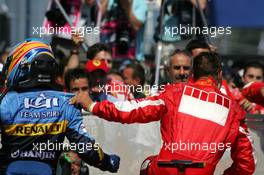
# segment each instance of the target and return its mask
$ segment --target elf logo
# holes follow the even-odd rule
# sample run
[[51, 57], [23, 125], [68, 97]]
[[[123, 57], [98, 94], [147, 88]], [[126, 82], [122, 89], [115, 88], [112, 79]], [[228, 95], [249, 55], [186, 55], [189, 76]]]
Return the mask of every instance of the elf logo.
[[46, 98], [44, 94], [42, 92], [39, 97], [35, 99], [27, 98], [24, 99], [24, 106], [26, 109], [33, 108], [49, 108], [58, 106], [58, 98]]

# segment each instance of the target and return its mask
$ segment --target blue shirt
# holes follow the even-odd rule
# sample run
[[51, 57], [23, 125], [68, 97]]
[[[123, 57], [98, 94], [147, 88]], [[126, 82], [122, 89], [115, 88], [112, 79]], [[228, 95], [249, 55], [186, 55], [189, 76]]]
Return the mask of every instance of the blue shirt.
[[[74, 95], [72, 94], [50, 90], [35, 90], [32, 92], [25, 92], [19, 93], [14, 91], [8, 92], [2, 100], [0, 107], [0, 121], [2, 132], [2, 147], [0, 150], [0, 165], [3, 166], [17, 160], [33, 160], [48, 163], [51, 167], [53, 166], [52, 162], [57, 160], [62, 150], [63, 150], [59, 143], [63, 143], [65, 136], [67, 137], [69, 141], [75, 145], [91, 146], [90, 149], [80, 149], [80, 146], [76, 147], [79, 157], [89, 164], [94, 166], [99, 167], [102, 160], [102, 154], [100, 150], [94, 148], [95, 140], [87, 132], [83, 124], [83, 119], [80, 110], [69, 104], [69, 99]], [[34, 147], [34, 145], [42, 143], [46, 144], [51, 143], [59, 147], [53, 148], [47, 150], [47, 147], [41, 152]]]

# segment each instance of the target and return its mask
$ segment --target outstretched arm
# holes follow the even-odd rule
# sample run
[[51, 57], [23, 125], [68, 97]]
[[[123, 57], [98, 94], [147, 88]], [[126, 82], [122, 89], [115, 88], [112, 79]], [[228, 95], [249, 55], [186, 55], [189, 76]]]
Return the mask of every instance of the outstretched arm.
[[125, 101], [120, 101], [112, 103], [108, 101], [98, 102], [93, 102], [87, 93], [81, 92], [71, 100], [71, 103], [79, 103], [84, 109], [89, 111], [96, 115], [109, 121], [114, 121], [124, 123], [145, 123], [153, 121], [157, 121], [161, 119], [161, 116], [165, 114], [167, 110], [163, 96], [163, 94], [156, 96], [151, 97], [137, 100]]

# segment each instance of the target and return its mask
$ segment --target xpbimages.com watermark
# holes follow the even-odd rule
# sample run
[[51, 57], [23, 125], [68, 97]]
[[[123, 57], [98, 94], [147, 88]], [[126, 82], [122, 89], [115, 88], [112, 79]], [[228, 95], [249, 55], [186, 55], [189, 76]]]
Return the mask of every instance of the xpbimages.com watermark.
[[91, 27], [87, 26], [83, 27], [65, 27], [51, 26], [49, 25], [45, 27], [32, 27], [32, 34], [41, 37], [47, 35], [63, 35], [67, 34], [72, 35], [78, 34], [80, 37], [84, 37], [85, 35], [90, 34], [99, 35], [100, 33], [100, 28], [98, 27]]
[[180, 35], [209, 35], [209, 36], [214, 38], [218, 36], [219, 35], [231, 35], [232, 33], [232, 27], [214, 27], [216, 26], [208, 27], [197, 27], [189, 25], [184, 25], [180, 24], [179, 26], [174, 26], [170, 27], [166, 26], [164, 28], [164, 33], [166, 36], [173, 37]]
[[13, 158], [35, 158], [43, 160], [47, 160], [54, 159], [56, 158], [56, 154], [61, 151], [68, 150], [77, 151], [75, 152], [83, 153], [91, 150], [100, 151], [99, 143], [66, 143], [54, 142], [46, 141], [48, 142], [37, 143], [33, 143], [33, 149], [29, 150], [22, 150], [18, 149], [11, 152], [10, 156]]
[[46, 141], [48, 142], [38, 143], [33, 143], [33, 151], [37, 151], [41, 152], [46, 151], [62, 151], [66, 149], [72, 150], [74, 151], [78, 151], [79, 153], [83, 153], [88, 150], [100, 150], [99, 143], [66, 143], [54, 142]]
[[150, 93], [152, 92], [157, 92], [157, 91], [161, 92], [165, 91], [165, 86], [167, 85], [160, 85], [162, 86], [154, 85], [135, 85], [137, 86], [132, 85], [128, 85], [116, 83], [115, 82], [111, 84], [101, 85], [99, 85], [99, 90], [100, 92], [111, 93], [125, 93], [129, 92], [133, 93], [137, 92], [138, 93], [145, 93], [147, 96], [152, 94]]
[[168, 143], [164, 143], [163, 145], [164, 149], [171, 152], [172, 153], [176, 152], [180, 150], [181, 151], [187, 150], [192, 151], [211, 151], [211, 153], [215, 153], [218, 151], [222, 151], [226, 149], [230, 149], [231, 147], [231, 143], [213, 143], [215, 142], [209, 143], [204, 142], [202, 143], [198, 143], [190, 142], [189, 140], [186, 142], [184, 142], [180, 140], [179, 142]]

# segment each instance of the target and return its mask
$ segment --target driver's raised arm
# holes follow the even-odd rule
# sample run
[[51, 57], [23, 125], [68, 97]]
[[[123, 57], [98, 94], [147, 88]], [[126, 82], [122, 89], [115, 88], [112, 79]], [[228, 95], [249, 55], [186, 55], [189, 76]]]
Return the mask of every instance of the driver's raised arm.
[[114, 121], [124, 123], [145, 123], [153, 121], [157, 121], [160, 120], [161, 116], [165, 114], [167, 110], [163, 96], [163, 93], [157, 96], [150, 97], [136, 100], [126, 101], [111, 102], [107, 101], [97, 102], [93, 102], [90, 98], [88, 94], [84, 93], [79, 93], [73, 101], [81, 104], [83, 108], [91, 112], [96, 115], [109, 121]]

